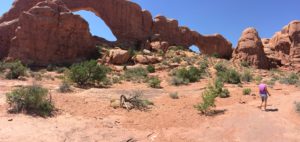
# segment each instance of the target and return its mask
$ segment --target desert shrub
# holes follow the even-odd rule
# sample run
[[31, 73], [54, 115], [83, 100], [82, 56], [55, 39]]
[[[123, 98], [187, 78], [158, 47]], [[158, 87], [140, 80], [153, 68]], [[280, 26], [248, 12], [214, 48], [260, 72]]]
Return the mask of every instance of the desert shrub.
[[172, 60], [173, 63], [179, 63], [183, 60], [181, 58], [176, 56], [177, 57], [173, 57]]
[[197, 68], [192, 66], [192, 67], [188, 68], [190, 69], [182, 68], [178, 69], [174, 71], [173, 76], [171, 82], [171, 84], [176, 85], [187, 84], [191, 82], [195, 82], [199, 81], [199, 78], [200, 80], [202, 74], [201, 70]]
[[241, 80], [247, 82], [251, 82], [253, 78], [253, 76], [249, 70], [245, 70], [241, 76]]
[[70, 68], [68, 75], [71, 80], [80, 86], [86, 85], [89, 84], [101, 83], [101, 82], [105, 81], [107, 73], [109, 72], [109, 70], [106, 66], [100, 65], [97, 64], [97, 61], [93, 60], [89, 61], [86, 61], [81, 63], [73, 64]]
[[272, 79], [264, 81], [264, 83], [270, 86], [276, 85], [275, 84], [277, 80], [276, 78], [272, 78]]
[[161, 82], [159, 78], [157, 77], [152, 77], [148, 79], [148, 83], [150, 87], [155, 88], [161, 88], [160, 84]]
[[171, 93], [169, 94], [170, 98], [175, 99], [179, 99], [178, 93], [176, 91], [175, 93]]
[[6, 93], [6, 97], [8, 104], [12, 107], [11, 111], [14, 112], [20, 112], [25, 111], [28, 113], [33, 113], [42, 116], [47, 116], [51, 115], [54, 109], [54, 106], [51, 101], [47, 98], [48, 96], [48, 90], [39, 86], [35, 85], [32, 86], [24, 87], [14, 90], [10, 93]]
[[57, 68], [55, 65], [49, 64], [46, 69], [46, 70], [50, 72], [56, 70]]
[[246, 61], [241, 61], [240, 65], [244, 67], [249, 67], [250, 65], [250, 63]]
[[197, 108], [202, 114], [207, 115], [211, 112], [211, 108], [215, 107], [215, 99], [217, 96], [217, 95], [214, 90], [213, 88], [214, 88], [213, 86], [209, 85], [207, 89], [202, 93], [202, 101], [204, 101], [200, 103], [195, 106], [195, 108]]
[[38, 81], [42, 81], [43, 77], [43, 75], [41, 73], [37, 72], [32, 72], [30, 73], [31, 77], [32, 77], [36, 80]]
[[254, 80], [255, 80], [257, 84], [261, 83], [262, 79], [263, 80], [262, 76], [258, 76], [260, 75], [256, 76], [255, 76]]
[[56, 69], [56, 73], [63, 73], [67, 70], [69, 69], [65, 67], [57, 67]]
[[234, 84], [239, 84], [241, 82], [240, 78], [240, 74], [234, 69], [229, 69], [227, 70], [218, 72], [217, 74], [218, 78], [227, 83]]
[[187, 80], [182, 79], [184, 78], [180, 78], [176, 76], [173, 76], [170, 81], [170, 84], [176, 86], [185, 85], [189, 84], [189, 81]]
[[122, 78], [118, 76], [113, 76], [112, 78], [112, 82], [113, 84], [120, 83], [122, 82]]
[[227, 71], [227, 67], [222, 63], [220, 62], [216, 64], [215, 64], [214, 68], [216, 69], [218, 73], [221, 72], [226, 72]]
[[252, 91], [250, 88], [247, 88], [243, 89], [243, 95], [250, 95]]
[[219, 55], [221, 54], [215, 53], [211, 54], [211, 57], [218, 58], [222, 57]]
[[150, 73], [154, 73], [155, 71], [155, 67], [152, 65], [148, 65], [147, 67], [147, 71]]
[[175, 51], [182, 50], [187, 50], [185, 47], [181, 46], [172, 46], [168, 49], [171, 50]]
[[[121, 96], [120, 101], [121, 107], [126, 107], [128, 109], [132, 109], [145, 110], [149, 108], [149, 105], [154, 105], [154, 103], [153, 102], [149, 100], [144, 98], [144, 95], [142, 91], [134, 91], [130, 93], [128, 98], [123, 95]], [[130, 106], [126, 105], [127, 102], [128, 104], [129, 102]]]
[[223, 86], [224, 88], [224, 83], [221, 81], [223, 80], [217, 79], [214, 81], [214, 83], [211, 89], [215, 94], [215, 95], [220, 97], [221, 98], [225, 98], [230, 97], [230, 91], [229, 93], [228, 89], [224, 89]]
[[15, 62], [10, 62], [5, 64], [5, 68], [9, 69], [8, 70], [8, 72], [6, 74], [6, 78], [9, 79], [17, 79], [21, 76], [25, 76], [26, 74], [26, 72], [27, 68], [20, 62], [22, 61], [13, 61]]
[[148, 75], [148, 71], [145, 69], [141, 67], [137, 67], [139, 68], [127, 69], [124, 74], [124, 78], [128, 80], [129, 81], [138, 81], [136, 82], [145, 81], [143, 80], [147, 79]]
[[65, 80], [63, 81], [62, 82], [59, 87], [58, 91], [62, 93], [72, 92], [71, 91], [71, 87], [70, 83]]
[[299, 83], [299, 77], [296, 73], [292, 73], [286, 77], [280, 79], [280, 83], [282, 84], [286, 84], [293, 85], [297, 84], [298, 81]]

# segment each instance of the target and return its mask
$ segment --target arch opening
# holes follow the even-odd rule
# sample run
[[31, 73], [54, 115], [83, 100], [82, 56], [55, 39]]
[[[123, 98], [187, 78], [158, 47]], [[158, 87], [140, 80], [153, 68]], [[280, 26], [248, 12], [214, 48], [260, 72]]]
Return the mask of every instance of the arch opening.
[[190, 50], [196, 53], [200, 54], [201, 52], [199, 48], [200, 47], [195, 46], [197, 45], [193, 45], [189, 47]]
[[94, 13], [90, 11], [84, 10], [81, 10], [73, 12], [74, 14], [79, 15], [88, 22], [90, 30], [90, 32], [93, 36], [97, 36], [98, 37], [103, 38], [108, 41], [115, 42], [113, 41], [117, 41], [117, 39], [114, 34], [113, 34], [111, 30], [103, 20]]

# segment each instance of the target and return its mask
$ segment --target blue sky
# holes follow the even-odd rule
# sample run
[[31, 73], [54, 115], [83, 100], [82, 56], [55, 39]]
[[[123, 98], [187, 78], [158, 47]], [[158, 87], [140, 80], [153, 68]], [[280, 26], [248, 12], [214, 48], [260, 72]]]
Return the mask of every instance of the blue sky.
[[[227, 0], [131, 0], [141, 5], [142, 8], [149, 10], [154, 17], [159, 14], [162, 15], [179, 20], [180, 25], [188, 26], [192, 29], [197, 31], [202, 34], [210, 34], [219, 33], [223, 35], [236, 46], [236, 44], [243, 30], [248, 27], [254, 27], [258, 30], [261, 37], [271, 37], [276, 32], [280, 30], [291, 21], [296, 19], [300, 20], [300, 8], [299, 10], [300, 0]], [[100, 36], [113, 41], [115, 38], [110, 30], [100, 18], [98, 18], [92, 13], [84, 11], [75, 12], [81, 15], [89, 22], [92, 34]], [[13, 0], [1, 0], [0, 13], [1, 15], [9, 9]]]

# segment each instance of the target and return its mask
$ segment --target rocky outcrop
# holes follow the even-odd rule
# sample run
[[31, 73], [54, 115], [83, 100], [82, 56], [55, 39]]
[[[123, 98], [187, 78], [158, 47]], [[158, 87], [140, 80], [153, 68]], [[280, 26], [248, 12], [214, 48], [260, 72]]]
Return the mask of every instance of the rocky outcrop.
[[300, 33], [299, 35], [300, 29], [300, 21], [292, 21], [280, 31], [275, 33], [275, 35], [270, 39], [264, 39], [264, 50], [266, 54], [269, 59], [273, 64], [273, 67], [279, 67], [283, 66], [289, 68], [293, 68], [297, 70], [300, 70], [300, 47], [299, 43], [300, 39]]
[[188, 28], [179, 26], [178, 21], [173, 19], [167, 19], [166, 17], [162, 16], [158, 16], [156, 17], [155, 17], [152, 30], [155, 36], [155, 40], [163, 41], [167, 41], [171, 46], [180, 46], [187, 47], [187, 48], [193, 45], [195, 45], [200, 49], [201, 53], [206, 54], [219, 54], [220, 57], [225, 58], [231, 58], [232, 53], [233, 49], [232, 48], [232, 44], [228, 41], [221, 35], [219, 34], [204, 36], [195, 31], [192, 31]]
[[244, 30], [238, 42], [238, 46], [237, 47], [234, 51], [233, 55], [233, 59], [231, 59], [235, 62], [238, 62], [245, 61], [254, 66], [261, 69], [268, 69], [269, 67], [269, 63], [267, 58], [264, 52], [263, 45], [263, 44], [260, 38], [256, 29], [252, 28], [248, 28]]
[[158, 57], [147, 55], [135, 55], [137, 56], [133, 57], [133, 59], [135, 63], [144, 64], [153, 64], [161, 62], [162, 59]]
[[24, 63], [33, 65], [38, 66], [46, 66], [49, 64], [70, 64], [77, 61], [80, 61], [92, 56], [96, 51], [92, 41], [92, 37], [89, 31], [88, 23], [81, 18], [81, 17], [77, 15], [73, 15], [70, 10], [65, 7], [66, 6], [59, 2], [41, 2], [26, 12], [22, 12], [19, 17], [18, 26], [15, 33], [15, 36], [12, 40], [12, 44], [8, 56], [14, 59], [19, 59]]
[[2, 59], [8, 56], [8, 54], [11, 44], [11, 40], [15, 35], [15, 31], [18, 25], [18, 19], [14, 20], [13, 20], [9, 22], [5, 22], [1, 24], [0, 25], [0, 34], [1, 32], [0, 37], [0, 59]]
[[113, 49], [109, 51], [108, 60], [106, 62], [108, 63], [121, 65], [127, 63], [130, 58], [130, 55], [128, 51], [127, 50], [117, 49]]
[[[216, 53], [225, 58], [230, 58], [232, 51], [231, 43], [226, 40], [225, 38], [220, 35], [216, 35], [204, 36], [194, 31], [192, 31], [188, 28], [179, 26], [178, 21], [168, 19], [162, 16], [159, 16], [152, 20], [152, 15], [147, 10], [142, 10], [140, 6], [130, 1], [124, 0], [55, 0], [64, 4], [69, 9], [68, 14], [62, 14], [65, 18], [64, 20], [68, 19], [67, 16], [76, 17], [69, 12], [84, 10], [92, 11], [106, 23], [118, 40], [117, 43], [120, 43], [129, 47], [136, 46], [144, 46], [147, 40], [150, 42], [160, 41], [161, 42], [166, 42], [170, 46], [181, 46], [188, 48], [193, 45], [198, 46], [203, 54], [211, 54]], [[33, 7], [39, 2], [43, 2], [45, 0], [15, 0], [11, 9], [0, 18], [0, 23], [13, 20], [18, 19], [20, 15], [24, 17], [25, 13]], [[37, 36], [36, 34], [26, 34], [23, 30], [24, 36]], [[69, 46], [76, 44], [68, 42], [63, 44]], [[47, 31], [51, 33], [55, 32], [55, 28]], [[157, 34], [159, 38], [153, 39], [152, 37]], [[97, 42], [102, 41], [98, 38], [94, 38]], [[38, 22], [37, 19], [33, 18], [33, 22]], [[48, 26], [44, 20], [43, 26]], [[44, 14], [43, 13], [39, 13], [40, 17]], [[39, 25], [39, 23], [35, 23], [32, 25]], [[46, 29], [50, 29], [50, 27], [43, 27]], [[63, 23], [65, 21], [59, 21], [59, 23]], [[50, 2], [54, 0], [46, 0]], [[17, 32], [22, 33], [22, 30]], [[17, 52], [24, 52], [21, 50]], [[4, 41], [8, 43], [8, 40]], [[49, 22], [54, 22], [50, 20]], [[28, 28], [33, 28], [29, 26]], [[14, 44], [18, 45], [19, 43]]]

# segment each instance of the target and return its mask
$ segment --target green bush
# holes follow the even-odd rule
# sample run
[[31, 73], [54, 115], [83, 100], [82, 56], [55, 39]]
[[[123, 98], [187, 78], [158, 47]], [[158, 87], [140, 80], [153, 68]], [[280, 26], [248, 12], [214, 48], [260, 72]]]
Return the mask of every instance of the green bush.
[[299, 83], [299, 76], [295, 73], [291, 73], [291, 74], [286, 77], [285, 77], [281, 79], [280, 80], [281, 85], [282, 84], [286, 84], [293, 85], [297, 84], [298, 81]]
[[218, 63], [213, 67], [217, 70], [218, 74], [220, 72], [226, 72], [227, 71], [227, 67], [222, 63]]
[[105, 81], [107, 73], [109, 72], [109, 68], [105, 67], [107, 66], [99, 65], [98, 66], [97, 61], [93, 60], [89, 61], [86, 61], [81, 63], [75, 64], [72, 65], [70, 69], [69, 75], [68, 75], [71, 80], [80, 86], [86, 85], [89, 84], [101, 83], [101, 82]]
[[218, 72], [217, 74], [218, 78], [227, 83], [234, 84], [239, 84], [241, 82], [240, 78], [240, 74], [234, 69], [227, 69], [229, 70]]
[[150, 73], [154, 73], [155, 71], [155, 67], [152, 65], [148, 65], [147, 67], [147, 71]]
[[47, 71], [51, 72], [57, 69], [57, 67], [55, 65], [49, 64], [46, 69]]
[[146, 79], [147, 79], [148, 75], [148, 71], [145, 69], [141, 67], [137, 67], [139, 68], [127, 69], [124, 74], [125, 79], [127, 79], [129, 81], [134, 81], [138, 82], [143, 81]]
[[250, 63], [246, 61], [243, 61], [239, 64], [241, 64], [241, 66], [245, 67], [249, 67], [250, 65]]
[[172, 46], [168, 49], [171, 50], [175, 51], [182, 50], [187, 50], [185, 47], [181, 46]]
[[246, 72], [245, 70], [241, 76], [241, 80], [247, 82], [251, 82], [253, 80], [253, 76], [249, 70], [246, 70]]
[[177, 85], [175, 86], [179, 85], [191, 83], [199, 81], [200, 77], [201, 79], [202, 74], [201, 70], [197, 68], [192, 66], [192, 67], [188, 68], [190, 69], [183, 68], [175, 70], [175, 73], [174, 71], [173, 76], [171, 82], [172, 85]]
[[243, 95], [250, 95], [252, 91], [250, 88], [247, 88], [243, 89]]
[[218, 79], [216, 79], [214, 83], [214, 84], [211, 89], [215, 94], [215, 95], [220, 97], [221, 98], [225, 98], [230, 97], [230, 91], [229, 93], [228, 89], [224, 89], [223, 86], [224, 88], [224, 82], [223, 84], [222, 80]]
[[175, 93], [171, 93], [169, 94], [170, 98], [175, 99], [179, 99], [178, 93], [176, 91]]
[[26, 72], [27, 68], [20, 62], [22, 61], [13, 61], [15, 62], [10, 62], [5, 64], [5, 69], [6, 67], [9, 71], [6, 74], [6, 78], [9, 79], [17, 79], [21, 76], [25, 76], [26, 74]]
[[149, 77], [148, 83], [150, 87], [155, 88], [161, 88], [160, 84], [161, 82], [158, 77], [151, 77], [150, 79]]
[[209, 85], [207, 89], [202, 93], [202, 101], [204, 101], [200, 103], [195, 106], [195, 108], [197, 108], [202, 114], [207, 115], [211, 112], [211, 108], [215, 107], [215, 99], [217, 96], [217, 94], [216, 94], [213, 86]]
[[20, 112], [25, 111], [28, 113], [33, 113], [42, 116], [50, 116], [54, 110], [54, 106], [51, 101], [47, 98], [48, 96], [48, 90], [36, 85], [25, 87], [24, 87], [14, 90], [10, 93], [6, 93], [6, 97], [8, 104], [12, 107], [11, 111], [14, 112]]

